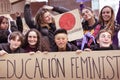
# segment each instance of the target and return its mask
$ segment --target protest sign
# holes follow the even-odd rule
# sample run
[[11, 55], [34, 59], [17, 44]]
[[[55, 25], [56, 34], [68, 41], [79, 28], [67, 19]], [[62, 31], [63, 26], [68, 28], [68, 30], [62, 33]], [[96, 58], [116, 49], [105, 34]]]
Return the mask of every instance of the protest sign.
[[76, 52], [53, 52], [46, 54], [41, 53], [37, 53], [33, 55], [25, 54], [8, 54], [0, 57], [0, 80], [15, 80], [19, 79], [24, 80], [30, 80], [28, 79], [35, 80], [74, 80], [120, 80], [120, 51], [92, 51], [90, 52], [83, 52], [79, 54], [76, 54]]
[[61, 14], [57, 15], [54, 17], [57, 29], [62, 28], [67, 30], [68, 34], [68, 40], [71, 41], [82, 38], [83, 36], [83, 31], [80, 18], [79, 10], [77, 9]]

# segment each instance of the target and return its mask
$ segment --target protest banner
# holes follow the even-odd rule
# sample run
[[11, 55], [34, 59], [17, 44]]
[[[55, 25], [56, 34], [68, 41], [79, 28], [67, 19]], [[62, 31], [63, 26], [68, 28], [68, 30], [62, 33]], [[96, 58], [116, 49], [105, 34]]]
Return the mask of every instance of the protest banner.
[[120, 80], [120, 51], [92, 51], [90, 52], [83, 52], [79, 54], [76, 54], [76, 52], [51, 52], [47, 54], [39, 53], [33, 54], [35, 55], [30, 55], [26, 53], [24, 54], [7, 54], [3, 56], [0, 56], [0, 80], [19, 80], [17, 79], [24, 80], [46, 80]]
[[71, 41], [82, 38], [83, 36], [83, 31], [80, 18], [79, 10], [77, 9], [61, 14], [57, 15], [54, 17], [55, 21], [55, 22], [57, 29], [62, 28], [67, 30], [68, 34], [68, 40]]

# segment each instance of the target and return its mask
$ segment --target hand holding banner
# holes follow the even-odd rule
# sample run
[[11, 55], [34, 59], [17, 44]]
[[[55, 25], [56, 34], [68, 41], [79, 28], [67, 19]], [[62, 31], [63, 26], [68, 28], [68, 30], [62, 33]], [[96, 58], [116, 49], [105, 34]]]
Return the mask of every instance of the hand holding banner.
[[5, 55], [0, 57], [0, 80], [19, 80], [17, 79], [26, 80], [30, 80], [28, 79], [35, 80], [74, 80], [120, 80], [120, 51], [115, 51], [115, 50], [113, 51], [99, 51], [83, 52], [79, 54], [79, 55], [74, 52], [53, 52], [46, 54], [40, 53], [32, 55], [26, 54], [11, 54]]

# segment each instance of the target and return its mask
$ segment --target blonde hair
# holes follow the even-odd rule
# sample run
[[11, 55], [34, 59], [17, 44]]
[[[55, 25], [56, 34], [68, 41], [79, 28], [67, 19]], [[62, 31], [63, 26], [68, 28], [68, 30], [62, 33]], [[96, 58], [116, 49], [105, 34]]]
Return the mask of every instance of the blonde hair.
[[111, 19], [108, 21], [106, 26], [105, 29], [110, 29], [113, 33], [114, 31], [115, 23], [114, 25], [115, 15], [112, 7], [108, 6], [104, 6], [101, 10], [99, 17], [99, 23], [102, 25], [104, 25], [104, 21], [102, 17], [102, 12], [104, 8], [109, 8], [111, 11]]

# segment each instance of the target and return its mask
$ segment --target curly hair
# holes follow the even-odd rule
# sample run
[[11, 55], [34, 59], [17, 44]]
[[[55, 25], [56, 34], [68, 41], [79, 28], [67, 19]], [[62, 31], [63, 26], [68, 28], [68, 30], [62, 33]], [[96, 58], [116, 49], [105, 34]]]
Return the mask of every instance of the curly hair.
[[36, 50], [41, 51], [50, 51], [49, 45], [50, 44], [46, 42], [48, 41], [44, 39], [41, 34], [37, 29], [30, 29], [25, 35], [25, 37], [24, 42], [25, 42], [23, 46], [23, 48], [27, 48], [25, 47], [29, 46], [28, 40], [28, 36], [30, 32], [34, 31], [37, 35], [37, 39], [38, 39], [36, 44], [35, 45]]

